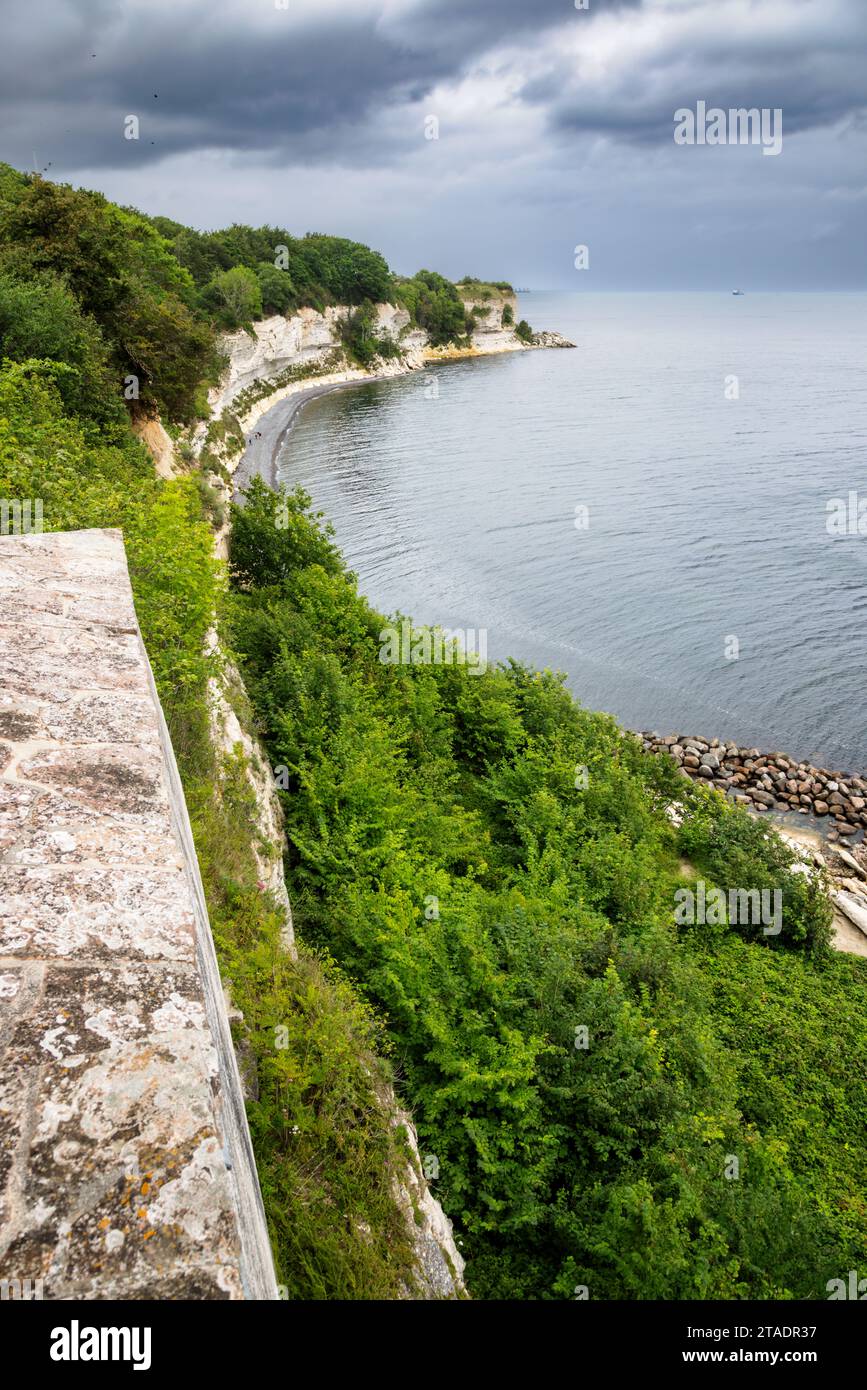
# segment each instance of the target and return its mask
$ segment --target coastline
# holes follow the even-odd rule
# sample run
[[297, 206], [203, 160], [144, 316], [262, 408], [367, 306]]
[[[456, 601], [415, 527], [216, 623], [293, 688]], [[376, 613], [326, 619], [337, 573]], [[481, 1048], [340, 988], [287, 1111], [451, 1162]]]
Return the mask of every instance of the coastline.
[[[232, 474], [232, 497], [237, 503], [239, 494], [256, 475], [273, 488], [276, 483], [276, 459], [283, 441], [302, 407], [309, 401], [343, 387], [409, 375], [437, 364], [529, 351], [575, 348], [575, 344], [553, 330], [539, 330], [530, 342], [522, 340], [513, 329], [501, 326], [502, 300], [497, 300], [488, 308], [488, 321], [493, 313], [494, 322], [478, 323], [470, 342], [463, 345], [432, 346], [423, 330], [415, 330], [406, 341], [404, 353], [397, 359], [380, 360], [374, 369], [349, 366], [345, 359], [334, 370], [289, 382], [256, 401], [239, 420], [245, 437], [245, 449], [229, 467]], [[252, 345], [248, 333], [227, 334], [224, 343], [231, 364], [226, 383], [208, 394], [213, 417], [232, 407], [235, 396], [252, 384], [265, 385], [279, 363], [286, 365], [305, 360], [304, 353], [314, 349], [313, 362], [340, 347], [332, 316], [338, 311], [332, 308], [321, 315], [302, 310], [288, 319], [279, 316], [257, 323]], [[391, 337], [405, 331], [409, 324], [409, 314], [390, 305], [378, 305], [380, 328]], [[237, 375], [231, 368], [238, 363]]]
[[[867, 777], [820, 767], [784, 754], [740, 746], [728, 740], [683, 734], [662, 736], [654, 732], [635, 731], [648, 751], [669, 753], [685, 776], [706, 782], [753, 813], [792, 817], [790, 825], [814, 823], [817, 835], [827, 843], [847, 838], [851, 844], [867, 841]], [[352, 386], [388, 380], [421, 370], [417, 365], [401, 364], [401, 368], [378, 372], [350, 368], [309, 384], [295, 382], [256, 403], [244, 418], [246, 445], [233, 472], [232, 489], [234, 501], [256, 475], [273, 488], [276, 484], [276, 462], [284, 441], [306, 403], [329, 393]], [[482, 350], [467, 349], [446, 355], [440, 350], [427, 350], [426, 364], [489, 355]]]
[[867, 831], [867, 777], [816, 766], [793, 758], [779, 751], [763, 752], [757, 748], [741, 747], [730, 741], [681, 734], [661, 736], [654, 732], [643, 732], [638, 735], [647, 751], [668, 754], [685, 776], [697, 781], [701, 780], [751, 811], [810, 817], [830, 824], [817, 826], [817, 833], [832, 843], [842, 837], [851, 841], [860, 840]]
[[299, 412], [309, 401], [343, 388], [391, 379], [392, 374], [372, 374], [359, 371], [356, 375], [349, 376], [345, 373], [335, 374], [334, 378], [321, 380], [311, 387], [296, 382], [258, 403], [244, 418], [244, 431], [248, 441], [233, 473], [233, 500], [238, 501], [239, 494], [255, 476], [262, 478], [269, 487], [275, 488], [277, 455]]
[[[647, 751], [668, 753], [686, 778], [705, 782], [755, 816], [766, 815], [780, 838], [799, 854], [807, 873], [817, 869], [829, 877], [834, 908], [833, 938], [836, 949], [867, 957], [867, 778], [820, 768], [778, 752], [767, 753], [715, 738], [635, 732]], [[276, 462], [282, 446], [305, 404], [330, 392], [418, 372], [428, 364], [484, 356], [513, 349], [475, 347], [458, 351], [426, 350], [422, 360], [389, 365], [377, 373], [349, 367], [311, 381], [296, 381], [259, 400], [242, 418], [246, 445], [233, 470], [231, 487], [234, 500], [256, 475], [273, 488], [276, 484]], [[558, 346], [542, 341], [536, 347]]]
[[419, 363], [403, 362], [386, 370], [372, 372], [350, 368], [319, 378], [311, 385], [296, 381], [257, 402], [245, 415], [242, 422], [246, 443], [233, 470], [232, 499], [237, 503], [240, 493], [256, 475], [270, 487], [275, 488], [277, 455], [300, 410], [311, 400], [347, 387], [389, 380], [419, 372], [426, 366], [515, 352], [555, 349], [574, 346], [558, 334], [542, 330], [536, 343], [489, 347], [475, 345], [467, 348], [426, 348]]

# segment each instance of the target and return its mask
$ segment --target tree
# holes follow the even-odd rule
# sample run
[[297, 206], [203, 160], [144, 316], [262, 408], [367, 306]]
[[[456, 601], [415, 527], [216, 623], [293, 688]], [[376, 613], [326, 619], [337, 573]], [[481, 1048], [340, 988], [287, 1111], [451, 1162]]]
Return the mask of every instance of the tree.
[[427, 331], [433, 345], [441, 345], [464, 336], [467, 331], [467, 318], [461, 298], [455, 285], [436, 272], [422, 270], [409, 280], [401, 280], [397, 286], [398, 294], [416, 323]]
[[263, 311], [274, 313], [285, 313], [293, 304], [296, 292], [293, 281], [288, 271], [280, 269], [268, 262], [260, 262], [257, 266], [255, 272], [261, 295]]
[[97, 194], [32, 178], [0, 212], [0, 264], [20, 279], [50, 275], [63, 280], [83, 312], [97, 322], [107, 345], [119, 395], [124, 378], [134, 374], [139, 380], [139, 400], [146, 406], [162, 408], [173, 418], [188, 418], [193, 414], [196, 388], [211, 366], [214, 333], [195, 310], [195, 284], [156, 228], [133, 211], [123, 210]]
[[72, 370], [58, 375], [57, 385], [65, 407], [71, 412], [100, 422], [104, 429], [111, 421], [116, 426], [124, 419], [119, 387], [109, 364], [109, 349], [94, 319], [83, 312], [67, 285], [56, 275], [43, 273], [30, 280], [21, 279], [10, 272], [0, 271], [0, 356], [19, 362], [29, 359], [49, 360], [67, 364]]
[[262, 297], [257, 275], [246, 267], [239, 265], [215, 275], [206, 290], [208, 301], [218, 308], [222, 307], [225, 319], [230, 326], [239, 326], [250, 322], [262, 314]]

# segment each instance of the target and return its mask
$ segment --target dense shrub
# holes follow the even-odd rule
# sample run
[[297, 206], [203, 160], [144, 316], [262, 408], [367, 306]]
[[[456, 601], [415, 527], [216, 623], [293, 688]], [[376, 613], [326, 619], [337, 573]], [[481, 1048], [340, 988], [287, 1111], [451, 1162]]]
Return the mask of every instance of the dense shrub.
[[464, 337], [468, 330], [467, 319], [462, 300], [455, 285], [435, 272], [423, 270], [410, 279], [398, 280], [397, 290], [401, 302], [408, 310], [414, 323], [428, 332], [431, 343], [436, 346]]
[[[0, 498], [42, 498], [46, 530], [120, 526], [123, 532], [138, 617], [182, 776], [222, 972], [244, 1021], [239, 1041], [258, 1094], [249, 1116], [280, 1281], [291, 1298], [395, 1298], [413, 1287], [413, 1262], [405, 1224], [394, 1201], [393, 1182], [406, 1159], [382, 1098], [391, 1073], [374, 1050], [382, 1041], [381, 1028], [332, 963], [301, 947], [296, 960], [281, 945], [282, 916], [263, 889], [252, 850], [260, 835], [243, 755], [218, 758], [210, 736], [207, 682], [217, 672], [214, 657], [206, 655], [206, 633], [221, 607], [222, 580], [213, 556], [212, 534], [202, 515], [196, 474], [171, 483], [156, 478], [151, 458], [127, 429], [120, 445], [93, 441], [89, 427], [65, 412], [57, 384], [70, 369], [51, 362], [29, 362], [0, 368]], [[277, 1048], [274, 1028], [286, 1029]]]
[[57, 277], [65, 283], [84, 314], [97, 323], [108, 349], [118, 400], [122, 400], [125, 379], [135, 377], [142, 405], [160, 407], [170, 418], [187, 419], [193, 414], [196, 389], [212, 366], [213, 330], [195, 311], [195, 284], [173, 255], [167, 243], [146, 219], [113, 205], [101, 195], [50, 183], [34, 176], [13, 188], [0, 207], [0, 267], [18, 278]]
[[[785, 981], [789, 973], [817, 1004], [830, 977], [835, 1001], [825, 1025], [817, 1008], [810, 1021], [831, 1051], [841, 1016], [857, 1017], [866, 983], [860, 962], [825, 977], [827, 905], [820, 882], [811, 890], [765, 831], [717, 798], [695, 792], [662, 759], [650, 757], [608, 717], [583, 712], [556, 677], [513, 664], [478, 675], [459, 665], [385, 666], [377, 659], [383, 620], [362, 599], [304, 493], [275, 495], [257, 482], [234, 521], [232, 631], [271, 758], [288, 769], [287, 858], [296, 922], [305, 939], [330, 952], [384, 1020], [425, 1151], [439, 1160], [437, 1191], [465, 1243], [471, 1289], [479, 1297], [562, 1298], [586, 1284], [594, 1298], [823, 1297], [825, 1281], [867, 1255], [864, 1210], [850, 1205], [854, 1170], [832, 1148], [792, 1144], [797, 1115], [757, 1116], [753, 1063], [741, 1052], [717, 978], [738, 949]], [[793, 928], [777, 942], [740, 940], [731, 929], [677, 931], [672, 912], [686, 852], [709, 881], [774, 882], [782, 888]], [[825, 1125], [863, 1132], [863, 1081], [840, 1065], [833, 1088], [813, 1082]], [[760, 1058], [767, 1089], [790, 1072], [788, 1057], [765, 1046]], [[685, 817], [678, 833], [666, 813], [674, 805]], [[731, 1155], [740, 1156], [737, 1183], [726, 1174]], [[781, 988], [776, 1004], [785, 1029], [788, 1008]]]

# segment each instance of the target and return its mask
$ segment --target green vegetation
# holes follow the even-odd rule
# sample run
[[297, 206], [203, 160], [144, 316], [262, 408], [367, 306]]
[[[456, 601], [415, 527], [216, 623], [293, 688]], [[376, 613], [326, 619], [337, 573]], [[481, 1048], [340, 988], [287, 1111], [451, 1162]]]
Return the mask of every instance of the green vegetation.
[[[222, 231], [201, 233], [163, 217], [149, 219], [156, 230], [167, 239], [180, 265], [189, 273], [204, 302], [209, 305], [222, 297], [220, 277], [230, 270], [243, 267], [257, 280], [264, 312], [286, 313], [305, 305], [321, 310], [332, 304], [360, 305], [366, 301], [391, 302], [394, 298], [393, 278], [383, 256], [358, 243], [342, 238], [313, 234], [295, 239], [284, 229], [273, 227], [253, 228], [238, 224]], [[230, 326], [238, 326], [246, 320], [226, 306]]]
[[[0, 168], [0, 497], [42, 499], [48, 529], [119, 526], [124, 533], [137, 610], [183, 779], [222, 969], [244, 1021], [237, 1033], [246, 1072], [256, 1081], [249, 1114], [280, 1277], [292, 1297], [396, 1298], [412, 1286], [411, 1250], [392, 1189], [407, 1155], [383, 1099], [391, 1083], [416, 1117], [423, 1150], [440, 1161], [434, 1189], [457, 1228], [475, 1297], [569, 1299], [584, 1284], [593, 1298], [824, 1298], [826, 1281], [867, 1263], [867, 1206], [861, 1190], [867, 1119], [866, 964], [828, 952], [829, 907], [823, 883], [794, 870], [792, 855], [767, 828], [642, 750], [611, 718], [581, 710], [556, 676], [513, 663], [478, 674], [461, 665], [387, 666], [378, 659], [384, 620], [367, 605], [304, 494], [277, 496], [256, 482], [233, 519], [229, 576], [213, 556], [211, 527], [224, 519], [213, 479], [243, 444], [241, 421], [252, 403], [310, 369], [255, 384], [209, 427], [199, 471], [166, 483], [131, 432], [122, 386], [128, 372], [140, 377], [142, 403], [179, 422], [201, 413], [219, 322], [275, 304], [263, 263], [277, 229], [196, 233]], [[390, 288], [437, 341], [453, 341], [468, 328], [458, 288], [431, 272], [385, 285], [376, 254], [336, 238], [287, 239], [293, 302], [349, 303], [345, 347], [360, 361], [376, 340], [370, 303]], [[243, 728], [262, 732], [273, 765], [287, 766], [286, 845], [258, 848], [285, 857], [301, 947], [297, 961], [280, 947], [281, 913], [257, 879], [255, 803], [241, 750], [217, 752], [208, 718], [207, 679], [222, 673]], [[675, 893], [698, 884], [782, 891], [780, 936], [740, 923], [675, 926]], [[216, 621], [224, 650], [242, 663], [250, 703], [205, 641]]]
[[[390, 1187], [404, 1157], [378, 1098], [391, 1073], [373, 1054], [380, 1036], [376, 1021], [329, 961], [302, 946], [297, 962], [280, 948], [280, 914], [259, 885], [251, 847], [256, 841], [251, 792], [240, 760], [216, 754], [207, 721], [206, 680], [218, 671], [216, 659], [205, 655], [205, 632], [223, 604], [224, 589], [195, 475], [167, 483], [156, 478], [151, 458], [128, 430], [122, 444], [93, 441], [87, 424], [66, 413], [57, 381], [69, 370], [50, 362], [6, 363], [0, 371], [0, 497], [42, 497], [46, 529], [122, 527], [137, 612], [181, 771], [221, 966], [246, 1021], [240, 1040], [251, 1055], [259, 1093], [249, 1115], [280, 1278], [292, 1297], [394, 1297], [413, 1283], [410, 1255]], [[287, 1028], [286, 1047], [275, 1048], [275, 1026]]]
[[341, 319], [338, 330], [347, 356], [358, 365], [367, 368], [378, 358], [385, 360], [398, 358], [402, 355], [399, 343], [387, 334], [377, 333], [375, 305], [366, 301]]
[[397, 293], [400, 301], [409, 312], [414, 323], [426, 330], [433, 346], [440, 346], [453, 341], [461, 341], [472, 329], [472, 321], [467, 314], [457, 287], [436, 272], [422, 270], [410, 279], [400, 279], [397, 283]]
[[[160, 408], [170, 419], [191, 419], [202, 380], [216, 370], [212, 329], [196, 310], [194, 284], [157, 231], [139, 214], [119, 208], [97, 193], [83, 192], [34, 177], [21, 181], [7, 176], [0, 179], [0, 264], [4, 285], [1, 353], [18, 359], [27, 335], [26, 318], [32, 306], [41, 327], [29, 350], [67, 363], [80, 374], [78, 393], [110, 401], [112, 394], [104, 391], [106, 372], [116, 383], [116, 400], [123, 401], [125, 383], [144, 407]], [[53, 340], [47, 326], [57, 306], [69, 331], [60, 326]], [[95, 369], [93, 383], [87, 381], [82, 354]]]
[[[367, 606], [303, 493], [278, 498], [257, 482], [234, 517], [231, 548], [233, 638], [272, 758], [292, 772], [285, 799], [291, 896], [300, 934], [331, 953], [385, 1022], [425, 1150], [439, 1158], [438, 1193], [465, 1243], [471, 1291], [479, 1297], [569, 1298], [579, 1284], [601, 1298], [821, 1298], [826, 1280], [867, 1257], [867, 1213], [857, 1187], [867, 1105], [867, 1045], [857, 1024], [867, 1001], [867, 975], [861, 962], [828, 957], [829, 909], [823, 886], [792, 870], [793, 856], [763, 824], [678, 776], [669, 762], [647, 756], [610, 718], [581, 711], [557, 678], [516, 665], [479, 674], [459, 665], [387, 666], [377, 659], [384, 620]], [[700, 877], [719, 886], [773, 884], [783, 891], [783, 929], [778, 939], [733, 926], [675, 928], [674, 892]], [[808, 1120], [797, 1111], [803, 1071], [812, 1076]], [[771, 995], [775, 1017], [770, 1037], [758, 1043]], [[685, 816], [679, 832], [665, 813], [673, 806]], [[576, 789], [576, 768], [587, 768], [587, 790]]]
[[255, 273], [240, 264], [227, 270], [218, 272], [202, 291], [201, 300], [213, 310], [218, 321], [225, 327], [247, 326], [262, 315], [263, 305], [260, 283]]
[[[143, 354], [153, 371], [141, 372], [143, 402], [182, 417], [195, 406], [212, 363], [213, 329], [183, 297], [194, 299], [187, 277], [151, 226], [100, 198], [32, 180], [0, 168], [0, 497], [42, 499], [46, 530], [117, 526], [123, 530], [136, 607], [181, 772], [220, 961], [244, 1020], [238, 1039], [259, 1093], [249, 1113], [278, 1270], [291, 1298], [395, 1298], [413, 1286], [412, 1251], [391, 1188], [406, 1159], [382, 1098], [391, 1078], [377, 1021], [326, 955], [301, 946], [296, 960], [280, 944], [282, 916], [258, 881], [252, 797], [240, 753], [227, 758], [215, 750], [208, 715], [207, 680], [220, 672], [217, 656], [206, 654], [206, 632], [215, 619], [221, 627], [226, 588], [222, 568], [214, 559], [211, 523], [220, 524], [222, 503], [202, 471], [168, 483], [156, 477], [152, 458], [133, 435], [122, 392], [122, 375], [142, 363], [127, 354], [127, 327], [152, 319]], [[217, 472], [243, 441], [237, 417], [228, 412], [210, 424], [201, 465]], [[176, 357], [178, 320], [185, 322], [204, 349], [182, 376]], [[90, 254], [116, 282], [101, 287]], [[55, 215], [78, 247], [78, 265]], [[285, 1046], [275, 1047], [275, 1027], [286, 1028]], [[236, 691], [239, 718], [251, 718]], [[181, 442], [179, 452], [192, 462], [190, 447]]]
[[514, 294], [514, 289], [508, 281], [496, 281], [490, 282], [481, 280], [476, 277], [466, 276], [456, 282], [458, 288], [465, 297], [486, 300], [506, 294]]
[[296, 239], [283, 228], [236, 225], [221, 231], [202, 233], [167, 219], [116, 206], [99, 194], [52, 183], [0, 164], [0, 356], [52, 360], [70, 365], [74, 372], [57, 379], [66, 407], [119, 439], [126, 427], [125, 403], [131, 411], [160, 412], [166, 422], [188, 423], [208, 417], [204, 388], [218, 379], [221, 364], [216, 347], [217, 332], [250, 327], [265, 314], [289, 314], [302, 307], [351, 306], [339, 332], [348, 357], [361, 366], [402, 355], [398, 341], [375, 330], [375, 303], [401, 303], [436, 346], [466, 342], [474, 321], [464, 308], [461, 295], [485, 301], [510, 286], [466, 279], [459, 288], [437, 273], [423, 270], [410, 279], [393, 276], [381, 254], [351, 240], [312, 233]]

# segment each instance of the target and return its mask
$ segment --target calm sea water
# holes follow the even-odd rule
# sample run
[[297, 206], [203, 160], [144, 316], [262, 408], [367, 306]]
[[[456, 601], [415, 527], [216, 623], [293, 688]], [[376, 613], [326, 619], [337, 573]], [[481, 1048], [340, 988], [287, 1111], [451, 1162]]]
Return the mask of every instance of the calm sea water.
[[559, 330], [577, 344], [576, 351], [540, 351], [441, 365], [419, 374], [323, 397], [306, 406], [286, 440], [278, 468], [281, 481], [302, 483], [335, 525], [338, 543], [375, 606], [452, 628], [487, 628], [489, 659], [516, 657], [566, 672], [572, 690], [587, 707], [608, 710], [630, 727], [724, 736], [854, 771], [867, 767], [867, 536], [829, 536], [826, 503], [854, 491], [867, 500], [867, 294], [587, 294], [526, 294], [519, 308], [535, 327]]

